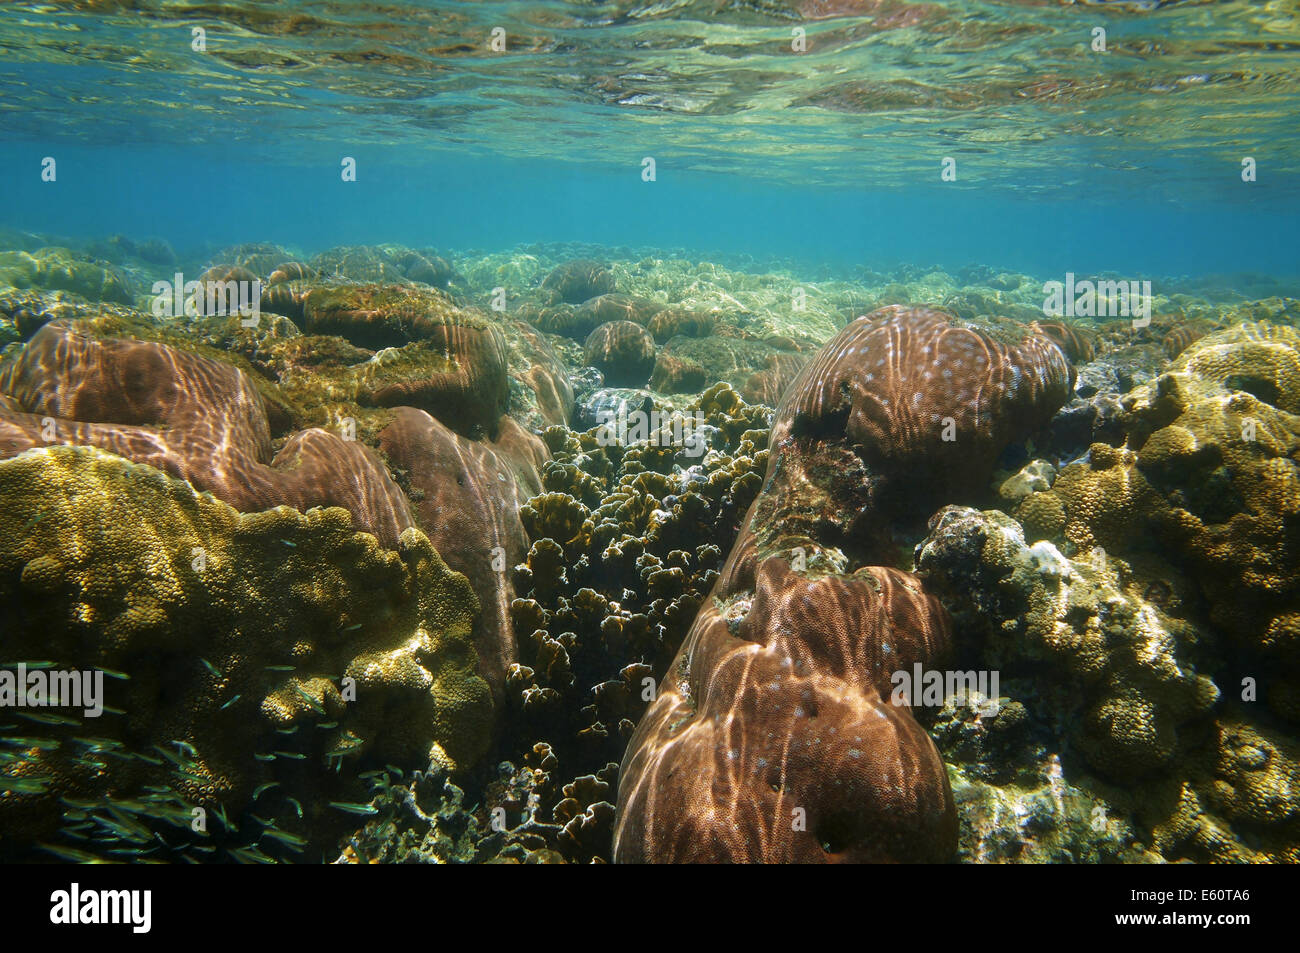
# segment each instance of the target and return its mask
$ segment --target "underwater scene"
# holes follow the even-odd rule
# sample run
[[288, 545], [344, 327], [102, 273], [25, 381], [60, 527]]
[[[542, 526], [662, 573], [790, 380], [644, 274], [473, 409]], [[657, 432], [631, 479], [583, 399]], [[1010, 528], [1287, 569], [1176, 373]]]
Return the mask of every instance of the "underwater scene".
[[1273, 864], [1300, 860], [1300, 0], [552, 0], [548, 2], [45, 0], [0, 4], [0, 861], [8, 863], [654, 863]]

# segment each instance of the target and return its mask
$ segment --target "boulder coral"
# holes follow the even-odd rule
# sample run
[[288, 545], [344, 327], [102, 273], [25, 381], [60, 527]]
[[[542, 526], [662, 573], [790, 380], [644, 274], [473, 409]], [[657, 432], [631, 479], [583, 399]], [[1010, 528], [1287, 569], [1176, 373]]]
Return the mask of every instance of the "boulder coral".
[[575, 259], [556, 266], [544, 279], [541, 286], [542, 292], [549, 296], [551, 303], [564, 303], [580, 304], [596, 297], [615, 291], [615, 279], [606, 264], [588, 259]]
[[[322, 252], [312, 258], [310, 265], [321, 274], [355, 282], [407, 283], [416, 282], [444, 290], [464, 282], [450, 262], [430, 250], [414, 250], [398, 245], [375, 246], [338, 246]], [[284, 261], [288, 256], [282, 251], [276, 261]]]
[[752, 591], [721, 601], [715, 593], [690, 630], [688, 655], [674, 663], [662, 694], [638, 726], [624, 764], [614, 856], [621, 861], [698, 862], [942, 861], [948, 858], [956, 838], [955, 809], [941, 762], [927, 734], [905, 709], [888, 703], [891, 672], [939, 662], [950, 637], [945, 614], [904, 572], [876, 567], [848, 577], [827, 575], [812, 579], [795, 574], [787, 560], [777, 556], [762, 561]]
[[319, 278], [315, 270], [304, 262], [288, 261], [279, 264], [271, 271], [263, 285], [260, 306], [262, 311], [280, 314], [300, 322], [304, 315], [304, 299]]
[[0, 414], [0, 457], [51, 444], [91, 445], [155, 467], [217, 497], [246, 513], [285, 504], [303, 510], [316, 506], [341, 506], [350, 512], [358, 528], [374, 533], [385, 545], [394, 545], [402, 531], [414, 524], [408, 502], [371, 449], [318, 427], [291, 434], [277, 453], [273, 453], [266, 403], [246, 375], [233, 365], [156, 342], [94, 337], [78, 324], [59, 321], [46, 324], [0, 372], [0, 391], [10, 399]]
[[713, 333], [719, 322], [719, 315], [712, 312], [694, 312], [678, 308], [668, 308], [657, 311], [650, 319], [647, 326], [657, 339], [666, 340], [678, 335], [700, 338], [707, 337]]
[[380, 445], [392, 464], [407, 472], [411, 487], [419, 497], [415, 507], [422, 529], [453, 570], [465, 574], [483, 607], [475, 622], [475, 639], [481, 674], [498, 695], [502, 692], [507, 669], [516, 659], [515, 639], [510, 622], [510, 605], [515, 596], [507, 569], [524, 559], [529, 543], [520, 519], [520, 505], [541, 487], [537, 467], [548, 455], [539, 441], [508, 420], [502, 426], [511, 436], [495, 444], [467, 440], [423, 411], [410, 407], [399, 407], [391, 424], [380, 433]]
[[905, 512], [927, 516], [936, 506], [960, 496], [963, 489], [982, 485], [1005, 445], [1045, 424], [1069, 397], [1076, 372], [1052, 339], [1030, 327], [1011, 323], [968, 325], [940, 312], [892, 306], [855, 320], [821, 350], [790, 386], [774, 424], [773, 445], [787, 438], [816, 437], [820, 429], [840, 433], [865, 470], [865, 512], [853, 522], [878, 520], [881, 514]]
[[507, 341], [511, 382], [510, 413], [525, 426], [539, 431], [549, 426], [568, 424], [574, 412], [574, 390], [564, 361], [541, 333], [526, 322], [517, 318], [504, 318], [498, 323]]
[[747, 379], [741, 391], [746, 400], [752, 403], [760, 403], [775, 407], [808, 359], [802, 354], [778, 352], [767, 357], [767, 366], [762, 370], [756, 372]]
[[209, 263], [209, 267], [220, 265], [241, 267], [265, 276], [274, 269], [278, 263], [288, 260], [292, 257], [286, 250], [277, 244], [265, 242], [246, 242], [221, 248], [213, 256]]
[[951, 644], [947, 614], [914, 576], [866, 560], [889, 549], [884, 541], [903, 510], [931, 504], [933, 494], [980, 488], [1004, 446], [1048, 419], [1067, 397], [1074, 371], [1055, 343], [1030, 327], [962, 327], [948, 315], [923, 309], [886, 308], [851, 322], [802, 370], [779, 406], [772, 427], [766, 479], [711, 593], [628, 746], [620, 779], [614, 853], [616, 861], [702, 860], [731, 861], [945, 860], [956, 852], [957, 819], [945, 769], [929, 736], [888, 690], [894, 671], [941, 665]]
[[443, 293], [410, 285], [394, 284], [322, 285], [308, 292], [303, 300], [303, 330], [310, 334], [339, 335], [359, 346], [371, 349], [399, 347], [412, 341], [431, 339], [441, 342], [459, 325], [460, 309]]
[[593, 330], [584, 343], [584, 358], [588, 364], [601, 370], [607, 384], [617, 387], [639, 387], [645, 384], [655, 364], [655, 339], [643, 326], [630, 321], [616, 321], [603, 324]]
[[[651, 377], [651, 387], [661, 394], [690, 393], [702, 390], [709, 381], [709, 374], [705, 368], [693, 361], [677, 358], [670, 355], [662, 354], [656, 360]], [[746, 395], [746, 399], [751, 400], [750, 395]]]
[[[358, 404], [370, 407], [416, 406], [429, 412], [465, 436], [492, 435], [502, 414], [508, 411], [536, 426], [567, 422], [574, 399], [559, 356], [532, 327], [509, 317], [457, 305], [442, 291], [410, 285], [316, 285], [301, 295], [305, 340], [259, 350], [277, 364], [283, 388], [303, 404]], [[289, 370], [286, 351], [336, 355], [335, 361], [312, 360], [318, 367], [306, 373], [300, 365]], [[350, 358], [329, 340], [337, 335], [362, 352]]]
[[628, 321], [643, 325], [662, 307], [658, 303], [631, 296], [613, 293], [599, 295], [584, 302], [574, 311], [572, 330], [576, 337], [589, 332], [602, 324], [614, 321]]

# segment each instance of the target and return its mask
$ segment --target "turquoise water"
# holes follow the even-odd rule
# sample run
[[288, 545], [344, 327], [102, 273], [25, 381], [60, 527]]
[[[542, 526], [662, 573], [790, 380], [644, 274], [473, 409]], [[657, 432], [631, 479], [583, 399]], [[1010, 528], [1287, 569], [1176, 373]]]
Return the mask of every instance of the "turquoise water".
[[[503, 248], [520, 241], [586, 241], [843, 262], [906, 261], [951, 265], [977, 260], [1052, 273], [1104, 268], [1174, 275], [1248, 270], [1295, 274], [1289, 229], [1300, 208], [1300, 147], [1295, 118], [1300, 17], [1292, 3], [905, 3], [898, 0], [809, 0], [798, 3], [700, 3], [226, 4], [195, 9], [167, 4], [8, 4], [0, 13], [0, 84], [3, 88], [5, 225], [75, 235], [118, 232], [163, 237], [180, 247], [260, 238], [311, 245], [395, 241], [460, 248]], [[40, 160], [50, 154], [59, 161], [57, 185], [40, 182]], [[356, 182], [339, 179], [343, 156], [358, 160]], [[1241, 182], [1241, 159], [1257, 160], [1257, 181]], [[505, 53], [488, 49], [495, 27], [506, 30]], [[642, 159], [656, 161], [656, 182], [642, 182]], [[945, 157], [956, 161], [956, 181], [940, 180]], [[1092, 50], [1094, 28], [1106, 30], [1106, 53]], [[194, 28], [205, 29], [206, 53], [192, 50]], [[805, 30], [805, 52], [791, 51], [795, 27]]]

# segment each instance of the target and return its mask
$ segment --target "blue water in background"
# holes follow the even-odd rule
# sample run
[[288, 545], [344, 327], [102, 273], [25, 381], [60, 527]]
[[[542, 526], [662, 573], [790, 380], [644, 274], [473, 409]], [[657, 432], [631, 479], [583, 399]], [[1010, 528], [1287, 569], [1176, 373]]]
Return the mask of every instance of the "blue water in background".
[[[332, 245], [392, 242], [450, 250], [498, 250], [529, 242], [575, 242], [707, 253], [722, 250], [822, 269], [907, 262], [951, 268], [975, 262], [1037, 274], [1120, 272], [1125, 274], [1182, 275], [1246, 272], [1291, 276], [1299, 273], [1295, 237], [1300, 204], [1271, 185], [1264, 169], [1259, 182], [1245, 185], [1227, 168], [1222, 193], [1174, 201], [1145, 199], [1136, 176], [1131, 198], [1115, 194], [1112, 181], [1055, 199], [1010, 189], [957, 188], [940, 182], [936, 167], [932, 183], [909, 191], [794, 186], [741, 176], [675, 170], [670, 159], [659, 157], [656, 182], [642, 182], [639, 155], [603, 165], [505, 159], [468, 161], [443, 154], [413, 163], [411, 149], [351, 149], [358, 164], [357, 182], [342, 182], [338, 154], [294, 155], [283, 165], [181, 148], [100, 147], [10, 142], [0, 149], [3, 225], [84, 239], [113, 234], [165, 238], [184, 255], [243, 241], [271, 241], [313, 252]], [[39, 164], [46, 154], [58, 160], [57, 182], [42, 183]]]

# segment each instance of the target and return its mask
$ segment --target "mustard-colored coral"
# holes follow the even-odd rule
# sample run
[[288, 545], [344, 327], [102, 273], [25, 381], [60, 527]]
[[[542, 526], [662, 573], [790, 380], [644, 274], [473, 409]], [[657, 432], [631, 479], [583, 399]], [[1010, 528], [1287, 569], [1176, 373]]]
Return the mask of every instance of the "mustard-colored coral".
[[[1180, 766], [1187, 780], [1156, 786], [1141, 811], [1158, 816], [1152, 835], [1153, 844], [1165, 857], [1225, 863], [1300, 863], [1300, 748], [1273, 730], [1251, 724], [1236, 714], [1218, 719], [1209, 738], [1207, 766], [1191, 761]], [[1241, 838], [1240, 830], [1252, 830], [1251, 838]]]
[[1030, 539], [1052, 539], [1062, 537], [1082, 552], [1100, 546], [1107, 550], [1127, 550], [1136, 535], [1142, 532], [1145, 519], [1163, 503], [1137, 468], [1137, 454], [1098, 443], [1090, 448], [1088, 460], [1063, 467], [1050, 490], [1028, 494], [1015, 511]]
[[[1150, 599], [1151, 581], [1121, 560], [1096, 551], [1071, 560], [1046, 540], [1028, 547], [1020, 525], [1000, 512], [947, 507], [936, 518], [931, 535], [918, 550], [918, 567], [930, 583], [950, 593], [948, 602], [960, 612], [976, 614], [1000, 639], [995, 652], [1043, 660], [1069, 687], [1069, 697], [1081, 707], [1077, 747], [1095, 769], [1111, 777], [1130, 778], [1145, 775], [1170, 761], [1179, 750], [1179, 727], [1208, 712], [1219, 698], [1219, 689], [1192, 665], [1188, 649], [1196, 640], [1196, 631], [1185, 621], [1164, 611]], [[976, 563], [968, 563], [971, 551], [980, 553]]]
[[[393, 551], [353, 528], [348, 511], [333, 507], [301, 513], [287, 507], [245, 514], [153, 469], [92, 448], [55, 447], [29, 451], [0, 463], [0, 598], [10, 607], [4, 637], [5, 660], [52, 660], [61, 668], [104, 668], [127, 677], [106, 679], [106, 714], [52, 731], [62, 745], [33, 752], [22, 768], [23, 776], [40, 778], [44, 791], [17, 798], [0, 796], [0, 815], [18, 811], [35, 838], [58, 821], [57, 795], [122, 796], [168, 768], [153, 749], [182, 745], [186, 762], [173, 788], [188, 803], [237, 811], [248, 805], [252, 791], [275, 781], [304, 801], [340, 796], [339, 760], [364, 756], [376, 762], [469, 768], [487, 749], [493, 706], [488, 686], [477, 674], [471, 627], [479, 605], [465, 578], [449, 569], [420, 531], [408, 528]], [[126, 759], [88, 763], [65, 736], [91, 735], [132, 753]]]
[[[1167, 503], [1150, 514], [1154, 534], [1200, 583], [1210, 607], [1210, 619], [1260, 655], [1293, 671], [1300, 667], [1300, 639], [1296, 638], [1296, 620], [1300, 615], [1300, 555], [1296, 551], [1295, 523], [1300, 516], [1300, 415], [1300, 335], [1293, 328], [1264, 325], [1242, 325], [1203, 337], [1181, 354], [1170, 373], [1126, 397], [1126, 425], [1142, 472]], [[1293, 706], [1273, 707], [1280, 715]]]

